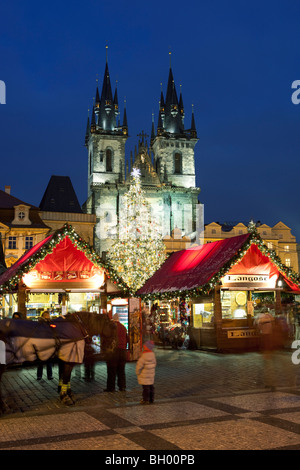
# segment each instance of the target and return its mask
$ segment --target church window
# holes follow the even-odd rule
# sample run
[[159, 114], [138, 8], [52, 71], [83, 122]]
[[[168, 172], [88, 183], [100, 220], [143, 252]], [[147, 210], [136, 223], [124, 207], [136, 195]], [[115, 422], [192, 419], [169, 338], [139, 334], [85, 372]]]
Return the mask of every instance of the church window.
[[106, 152], [106, 170], [107, 172], [111, 172], [113, 171], [112, 168], [112, 153], [111, 149], [107, 149]]
[[181, 174], [182, 172], [182, 157], [180, 153], [178, 152], [176, 152], [174, 156], [174, 173], [177, 174]]
[[89, 153], [89, 172], [91, 175], [92, 171], [92, 156], [90, 151]]

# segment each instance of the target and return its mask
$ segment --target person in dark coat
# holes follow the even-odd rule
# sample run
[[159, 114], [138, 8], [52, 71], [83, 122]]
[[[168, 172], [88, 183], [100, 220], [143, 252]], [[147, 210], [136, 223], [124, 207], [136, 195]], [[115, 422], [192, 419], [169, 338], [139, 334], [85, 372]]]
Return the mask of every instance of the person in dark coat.
[[[49, 311], [43, 311], [38, 321], [41, 322], [50, 322], [50, 315]], [[52, 363], [47, 361], [46, 363], [47, 375], [48, 380], [52, 380], [53, 379], [52, 370]], [[41, 362], [38, 364], [37, 371], [37, 380], [41, 380], [42, 379], [43, 371], [43, 367], [45, 363]]]
[[115, 392], [116, 380], [117, 378], [117, 384], [120, 391], [126, 391], [126, 377], [125, 373], [126, 355], [126, 351], [128, 340], [128, 336], [126, 328], [122, 323], [120, 323], [118, 314], [117, 313], [113, 315], [113, 319], [116, 323], [117, 329], [117, 341], [118, 343], [116, 349], [111, 353], [107, 359], [107, 388], [103, 391], [110, 392]]

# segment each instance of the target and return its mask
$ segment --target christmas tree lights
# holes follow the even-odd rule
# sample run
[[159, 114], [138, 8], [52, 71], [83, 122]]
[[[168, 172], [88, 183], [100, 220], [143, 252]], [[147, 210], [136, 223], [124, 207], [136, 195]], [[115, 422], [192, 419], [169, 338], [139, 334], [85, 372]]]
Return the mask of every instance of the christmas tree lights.
[[145, 197], [144, 192], [141, 187], [140, 176], [140, 171], [134, 168], [131, 174], [132, 177], [129, 191], [122, 198], [119, 222], [118, 227], [118, 238], [109, 251], [107, 257], [109, 262], [117, 273], [129, 287], [132, 293], [135, 293], [154, 273], [161, 265], [165, 260], [165, 246], [162, 240], [161, 232], [158, 225], [151, 214], [151, 209]]

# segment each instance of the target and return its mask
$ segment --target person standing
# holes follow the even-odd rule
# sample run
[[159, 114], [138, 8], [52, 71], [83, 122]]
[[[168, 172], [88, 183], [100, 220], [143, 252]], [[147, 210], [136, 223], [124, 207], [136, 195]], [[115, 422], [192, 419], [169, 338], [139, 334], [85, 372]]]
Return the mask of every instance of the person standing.
[[[41, 322], [50, 322], [50, 315], [49, 311], [43, 311], [38, 321]], [[53, 379], [52, 368], [52, 363], [50, 362], [46, 362], [47, 376], [48, 380], [52, 380]], [[42, 378], [43, 372], [43, 368], [44, 364], [45, 363], [41, 362], [38, 364], [37, 371], [37, 380], [41, 380]]]
[[142, 385], [143, 389], [141, 404], [149, 404], [154, 402], [154, 382], [156, 366], [156, 357], [154, 351], [154, 345], [153, 341], [148, 340], [144, 345], [142, 354], [138, 360], [136, 366], [136, 373], [139, 385]]
[[117, 378], [117, 385], [120, 391], [126, 391], [126, 377], [125, 373], [126, 357], [126, 352], [128, 340], [128, 336], [126, 328], [122, 323], [120, 323], [118, 314], [114, 313], [112, 320], [116, 323], [117, 331], [117, 346], [107, 359], [107, 388], [103, 391], [110, 392], [115, 392], [116, 380]]

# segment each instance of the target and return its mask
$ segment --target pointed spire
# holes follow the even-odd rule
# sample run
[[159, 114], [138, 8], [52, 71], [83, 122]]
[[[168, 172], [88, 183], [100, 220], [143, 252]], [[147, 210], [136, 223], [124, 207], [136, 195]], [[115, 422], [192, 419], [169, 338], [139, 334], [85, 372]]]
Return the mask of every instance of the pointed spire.
[[[170, 57], [170, 65], [166, 96], [165, 103], [165, 116], [162, 115], [164, 131], [173, 134], [184, 134], [184, 129], [182, 116], [180, 112], [178, 99], [177, 95], [176, 88], [171, 65], [171, 53], [169, 53]], [[182, 110], [183, 108], [183, 102], [181, 97]]]
[[155, 138], [155, 133], [154, 118], [154, 113], [152, 113], [152, 119], [151, 134], [150, 143], [150, 147], [152, 147], [153, 142]]
[[115, 113], [113, 96], [112, 91], [109, 71], [107, 53], [108, 47], [106, 44], [106, 61], [103, 81], [101, 94], [99, 108], [99, 112], [98, 123], [99, 127], [105, 131], [111, 132], [115, 130], [116, 126], [116, 117]]
[[163, 93], [162, 87], [162, 83], [161, 82], [161, 87], [160, 104], [160, 109], [162, 116], [163, 118], [165, 114], [165, 103]]
[[117, 82], [116, 80], [116, 85], [114, 97], [113, 103], [114, 105], [114, 110], [116, 117], [117, 117], [119, 113], [118, 100], [117, 86]]
[[192, 105], [192, 112], [191, 129], [191, 135], [193, 138], [197, 138], [197, 133], [195, 124], [194, 111], [194, 105]]
[[124, 135], [128, 135], [128, 125], [127, 120], [126, 103], [126, 97], [124, 100], [124, 106], [123, 123], [122, 127], [123, 133]]
[[89, 109], [88, 111], [87, 125], [86, 127], [85, 142], [85, 146], [87, 146], [90, 132], [90, 126], [89, 113]]
[[96, 130], [96, 122], [95, 109], [93, 105], [92, 117], [91, 122], [91, 132], [95, 132]]
[[[100, 99], [98, 85], [97, 83], [96, 90], [96, 96], [95, 103], [98, 108], [100, 104]], [[98, 80], [97, 81], [98, 83]]]
[[179, 108], [179, 112], [182, 119], [182, 122], [184, 122], [184, 108], [182, 94], [182, 85], [180, 85], [180, 91]]

